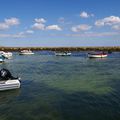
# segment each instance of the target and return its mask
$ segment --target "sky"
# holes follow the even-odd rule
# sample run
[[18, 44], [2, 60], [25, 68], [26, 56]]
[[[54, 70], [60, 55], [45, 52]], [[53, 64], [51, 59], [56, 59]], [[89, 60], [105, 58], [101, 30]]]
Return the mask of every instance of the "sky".
[[120, 9], [119, 4], [120, 6], [120, 0], [0, 0], [0, 46], [21, 47], [58, 47], [71, 47], [92, 46], [120, 46]]

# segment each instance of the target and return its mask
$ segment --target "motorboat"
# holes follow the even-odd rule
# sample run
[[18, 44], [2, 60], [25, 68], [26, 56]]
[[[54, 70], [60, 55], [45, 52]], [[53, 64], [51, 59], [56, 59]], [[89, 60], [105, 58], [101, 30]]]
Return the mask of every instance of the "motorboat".
[[55, 55], [58, 56], [70, 56], [71, 54], [71, 52], [55, 52]]
[[91, 58], [104, 58], [108, 56], [108, 54], [103, 52], [90, 52], [92, 53], [88, 53], [88, 57]]
[[0, 54], [0, 63], [4, 62], [5, 61], [5, 57], [4, 56]]
[[30, 55], [35, 54], [30, 50], [22, 50], [22, 52], [21, 50], [19, 54], [22, 55]]
[[10, 59], [12, 56], [12, 52], [8, 52], [0, 51], [0, 54], [4, 56], [6, 59]]
[[20, 78], [16, 77], [16, 78], [12, 76], [10, 72], [9, 71], [9, 70], [3, 68], [3, 69], [0, 70], [0, 91], [9, 90], [20, 88]]

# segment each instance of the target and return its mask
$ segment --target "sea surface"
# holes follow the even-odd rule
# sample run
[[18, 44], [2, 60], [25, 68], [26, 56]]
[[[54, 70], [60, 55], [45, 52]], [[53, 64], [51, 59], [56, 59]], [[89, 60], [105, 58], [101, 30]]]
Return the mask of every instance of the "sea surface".
[[90, 59], [86, 57], [87, 52], [72, 52], [72, 56], [68, 56], [64, 57], [60, 56], [55, 56], [53, 52], [49, 51], [40, 51], [35, 53], [35, 55], [29, 55], [27, 56], [23, 55], [19, 55], [17, 52], [13, 53], [13, 58], [9, 60], [2, 64], [0, 64], [0, 68], [7, 68], [12, 72], [13, 76], [17, 76], [21, 77], [21, 88], [19, 89], [1, 92], [0, 93], [0, 120], [120, 120], [120, 52], [114, 52], [106, 58], [98, 59]]

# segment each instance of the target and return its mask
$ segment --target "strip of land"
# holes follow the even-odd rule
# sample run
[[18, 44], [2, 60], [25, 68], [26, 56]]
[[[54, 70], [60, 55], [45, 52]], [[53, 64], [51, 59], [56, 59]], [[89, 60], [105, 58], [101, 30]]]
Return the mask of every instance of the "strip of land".
[[0, 47], [0, 51], [16, 51], [27, 50], [40, 51], [44, 50], [57, 51], [109, 51], [107, 52], [111, 51], [109, 52], [116, 51], [120, 51], [120, 46], [114, 46], [112, 47]]

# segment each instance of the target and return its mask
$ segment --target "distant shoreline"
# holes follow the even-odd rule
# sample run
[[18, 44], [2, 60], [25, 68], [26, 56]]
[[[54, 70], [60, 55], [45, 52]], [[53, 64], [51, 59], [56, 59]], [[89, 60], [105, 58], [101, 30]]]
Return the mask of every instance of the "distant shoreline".
[[116, 51], [120, 51], [120, 46], [116, 46], [118, 47], [114, 46], [112, 47], [0, 47], [0, 51], [20, 51], [26, 49], [36, 51], [50, 50], [51, 51], [110, 51], [111, 52]]

